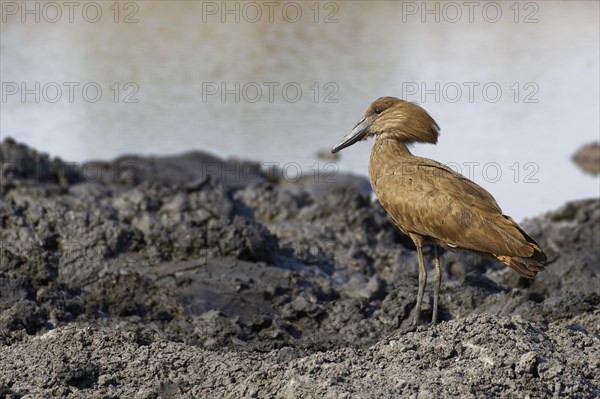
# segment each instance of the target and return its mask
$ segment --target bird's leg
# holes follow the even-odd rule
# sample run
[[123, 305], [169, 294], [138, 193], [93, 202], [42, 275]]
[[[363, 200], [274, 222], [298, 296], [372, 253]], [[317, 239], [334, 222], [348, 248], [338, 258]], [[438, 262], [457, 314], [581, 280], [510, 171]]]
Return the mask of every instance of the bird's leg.
[[413, 236], [411, 233], [411, 237], [416, 245], [418, 255], [419, 271], [419, 287], [417, 299], [416, 309], [416, 313], [413, 320], [413, 327], [416, 327], [420, 318], [420, 314], [422, 302], [423, 297], [427, 279], [427, 274], [424, 262], [422, 248], [422, 239], [418, 236]]
[[434, 244], [434, 253], [435, 257], [434, 261], [435, 267], [435, 273], [434, 296], [434, 304], [433, 309], [432, 324], [436, 324], [437, 320], [438, 306], [439, 298], [439, 294], [441, 283], [441, 272], [440, 261], [437, 248], [437, 245]]

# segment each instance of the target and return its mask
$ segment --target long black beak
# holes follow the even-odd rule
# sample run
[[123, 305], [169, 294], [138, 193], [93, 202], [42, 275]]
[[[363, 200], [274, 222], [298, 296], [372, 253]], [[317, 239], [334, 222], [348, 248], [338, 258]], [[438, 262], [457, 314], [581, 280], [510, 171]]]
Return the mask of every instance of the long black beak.
[[344, 148], [348, 147], [361, 140], [366, 136], [373, 121], [365, 117], [356, 124], [356, 125], [339, 143], [332, 148], [332, 153], [336, 153]]

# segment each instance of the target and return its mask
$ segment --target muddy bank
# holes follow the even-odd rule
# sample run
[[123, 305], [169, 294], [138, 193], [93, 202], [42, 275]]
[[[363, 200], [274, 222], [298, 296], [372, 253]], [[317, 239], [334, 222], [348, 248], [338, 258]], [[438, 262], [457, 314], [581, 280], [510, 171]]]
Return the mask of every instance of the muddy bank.
[[[280, 172], [252, 162], [219, 159], [199, 151], [169, 158], [127, 156], [112, 162], [92, 162], [80, 165], [50, 158], [7, 139], [0, 146], [2, 168], [0, 296], [0, 395], [17, 398], [25, 394], [112, 397], [223, 396], [291, 397], [304, 396], [347, 397], [481, 395], [488, 391], [499, 397], [597, 396], [600, 341], [600, 251], [600, 201], [596, 199], [569, 203], [555, 211], [523, 222], [523, 226], [543, 247], [551, 261], [535, 281], [525, 280], [496, 262], [461, 253], [447, 253], [443, 255], [444, 275], [441, 297], [441, 326], [409, 332], [407, 327], [416, 300], [417, 265], [411, 242], [392, 225], [382, 208], [371, 200], [366, 179], [352, 175], [308, 176], [290, 183]], [[431, 317], [430, 286], [424, 306], [423, 321]]]
[[[327, 398], [438, 397], [595, 397], [599, 382], [597, 370], [600, 353], [597, 334], [576, 323], [550, 323], [543, 327], [519, 318], [479, 315], [450, 321], [433, 328], [421, 328], [416, 332], [394, 334], [369, 347], [362, 348], [348, 347], [325, 351], [303, 351], [290, 347], [264, 352], [241, 352], [222, 349], [208, 350], [167, 340], [154, 332], [126, 325], [109, 328], [96, 328], [75, 324], [59, 328], [40, 336], [28, 336], [3, 348], [5, 369], [3, 376], [6, 397], [22, 392], [40, 395], [99, 398], [114, 397], [228, 397], [322, 397]], [[579, 317], [578, 322], [597, 324], [592, 314]]]

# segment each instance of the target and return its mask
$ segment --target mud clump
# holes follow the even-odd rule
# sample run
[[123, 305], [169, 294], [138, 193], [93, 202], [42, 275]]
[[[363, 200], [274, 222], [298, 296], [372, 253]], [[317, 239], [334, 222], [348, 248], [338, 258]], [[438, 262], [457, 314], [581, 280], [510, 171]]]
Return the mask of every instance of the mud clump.
[[572, 157], [572, 160], [578, 165], [581, 170], [587, 173], [592, 175], [596, 175], [600, 174], [600, 143], [598, 142], [583, 145]]
[[[523, 226], [548, 254], [549, 263], [534, 281], [524, 280], [500, 264], [463, 253], [444, 253], [440, 325], [408, 329], [417, 292], [417, 264], [412, 243], [394, 226], [378, 203], [371, 200], [366, 178], [340, 174], [331, 182], [303, 179], [293, 184], [276, 173], [266, 173], [254, 162], [219, 159], [200, 151], [172, 157], [123, 157], [113, 162], [74, 164], [55, 159], [8, 139], [0, 144], [1, 182], [0, 212], [0, 397], [44, 396], [87, 397], [298, 397], [442, 397], [446, 396], [549, 397], [593, 397], [599, 395], [600, 337], [600, 255], [599, 251], [600, 199], [571, 202], [553, 212], [525, 221]], [[431, 317], [431, 293], [427, 290], [423, 319]], [[241, 176], [233, 171], [252, 171]]]

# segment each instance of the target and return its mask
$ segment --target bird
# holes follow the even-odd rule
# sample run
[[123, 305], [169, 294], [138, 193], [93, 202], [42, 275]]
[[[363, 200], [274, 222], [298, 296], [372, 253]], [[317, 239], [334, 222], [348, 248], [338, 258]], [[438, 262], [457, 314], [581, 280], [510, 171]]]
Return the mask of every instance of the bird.
[[416, 306], [412, 326], [416, 327], [420, 320], [421, 307], [427, 279], [427, 273], [423, 256], [423, 244], [433, 243], [435, 274], [433, 314], [431, 323], [436, 325], [441, 281], [441, 270], [438, 247], [448, 250], [464, 249], [481, 256], [496, 258], [524, 277], [531, 278], [544, 269], [546, 256], [538, 244], [511, 217], [504, 214], [492, 195], [482, 187], [442, 163], [426, 158], [413, 155], [408, 147], [415, 143], [437, 144], [440, 128], [433, 118], [418, 104], [388, 96], [379, 98], [373, 102], [355, 126], [331, 151], [335, 153], [360, 141], [375, 137], [368, 168], [369, 178], [375, 195], [396, 226], [413, 240], [417, 251], [419, 268], [419, 283]]

